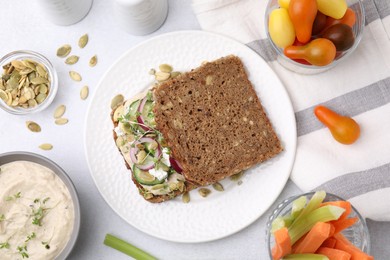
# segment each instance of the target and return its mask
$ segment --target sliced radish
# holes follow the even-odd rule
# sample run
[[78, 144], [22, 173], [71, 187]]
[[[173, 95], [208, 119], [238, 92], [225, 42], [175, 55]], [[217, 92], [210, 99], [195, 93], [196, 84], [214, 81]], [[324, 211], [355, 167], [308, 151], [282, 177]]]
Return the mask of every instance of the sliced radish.
[[173, 158], [171, 157], [169, 157], [169, 160], [173, 169], [177, 172], [180, 173], [182, 172], [182, 168], [179, 162]]

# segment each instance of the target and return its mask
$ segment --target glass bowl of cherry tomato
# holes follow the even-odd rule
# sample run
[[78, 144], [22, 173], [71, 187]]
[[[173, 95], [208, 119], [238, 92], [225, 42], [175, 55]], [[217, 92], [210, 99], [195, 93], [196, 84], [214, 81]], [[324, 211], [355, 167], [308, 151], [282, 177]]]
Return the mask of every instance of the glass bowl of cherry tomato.
[[322, 72], [334, 67], [340, 62], [353, 53], [361, 40], [365, 24], [365, 13], [362, 0], [269, 0], [266, 10], [265, 18], [266, 32], [271, 45], [276, 54], [277, 60], [281, 65], [288, 69], [301, 74], [314, 74]]
[[272, 212], [268, 220], [266, 230], [266, 244], [268, 248], [270, 259], [316, 259], [320, 260], [327, 259], [349, 259], [351, 254], [357, 259], [374, 259], [370, 254], [370, 241], [369, 232], [365, 220], [351, 203], [333, 194], [327, 193], [324, 191], [316, 191], [302, 194], [288, 198], [281, 202]]

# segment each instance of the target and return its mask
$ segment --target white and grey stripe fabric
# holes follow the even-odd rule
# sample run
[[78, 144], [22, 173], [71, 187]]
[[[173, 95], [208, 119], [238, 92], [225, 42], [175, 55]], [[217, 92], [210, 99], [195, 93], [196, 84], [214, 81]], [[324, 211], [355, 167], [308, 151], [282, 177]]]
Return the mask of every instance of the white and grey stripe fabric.
[[[222, 34], [238, 40], [251, 48], [266, 60], [283, 82], [290, 95], [294, 108], [297, 122], [298, 144], [295, 163], [291, 175], [292, 181], [303, 191], [323, 189], [350, 200], [363, 216], [378, 221], [390, 221], [390, 25], [390, 0], [363, 0], [366, 16], [366, 22], [363, 37], [358, 47], [352, 55], [332, 69], [316, 75], [300, 75], [286, 69], [279, 64], [266, 36], [264, 25], [264, 15], [268, 0], [192, 0], [193, 8], [202, 29]], [[334, 140], [327, 129], [317, 120], [313, 113], [314, 106], [322, 104], [340, 113], [352, 117], [361, 125], [361, 138], [352, 145], [342, 145]]]

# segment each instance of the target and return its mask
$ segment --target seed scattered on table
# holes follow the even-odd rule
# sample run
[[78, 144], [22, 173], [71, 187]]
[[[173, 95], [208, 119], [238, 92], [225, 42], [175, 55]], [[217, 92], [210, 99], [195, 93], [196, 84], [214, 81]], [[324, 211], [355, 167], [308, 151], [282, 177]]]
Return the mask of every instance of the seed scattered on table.
[[64, 105], [59, 105], [55, 110], [53, 115], [55, 119], [61, 118], [64, 114], [66, 110], [66, 106]]
[[80, 91], [80, 97], [82, 100], [86, 100], [89, 94], [89, 90], [88, 86], [84, 86]]
[[84, 48], [87, 44], [89, 39], [88, 34], [85, 34], [81, 36], [78, 42], [78, 46], [81, 48]]
[[67, 56], [68, 56], [71, 51], [72, 47], [68, 44], [66, 44], [64, 45], [59, 48], [58, 48], [57, 52], [57, 56], [63, 58]]
[[92, 67], [96, 66], [98, 59], [97, 60], [97, 55], [95, 55], [92, 57], [91, 58], [89, 62], [89, 66]]
[[68, 119], [66, 118], [59, 118], [55, 120], [55, 124], [60, 125], [64, 125], [68, 123]]
[[74, 55], [70, 56], [65, 60], [65, 62], [66, 64], [71, 65], [76, 64], [78, 62], [79, 58], [78, 56]]
[[81, 75], [78, 73], [74, 71], [69, 71], [69, 74], [72, 80], [77, 81], [81, 81], [82, 79]]
[[51, 150], [53, 147], [54, 146], [48, 143], [43, 143], [45, 144], [41, 144], [39, 147], [40, 149], [45, 150]]
[[32, 121], [26, 121], [26, 125], [29, 130], [33, 132], [41, 132], [41, 128], [40, 125]]

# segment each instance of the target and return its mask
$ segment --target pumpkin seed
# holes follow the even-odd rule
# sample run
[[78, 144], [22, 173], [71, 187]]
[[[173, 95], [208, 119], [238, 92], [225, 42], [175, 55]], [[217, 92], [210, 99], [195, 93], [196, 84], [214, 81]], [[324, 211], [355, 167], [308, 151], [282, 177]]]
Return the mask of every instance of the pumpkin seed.
[[150, 69], [148, 73], [151, 75], [155, 75], [156, 71], [156, 70], [152, 68], [153, 69]]
[[40, 149], [45, 150], [51, 150], [53, 147], [54, 146], [48, 143], [43, 143], [45, 144], [41, 144], [39, 147]]
[[170, 76], [172, 77], [170, 78], [174, 78], [182, 74], [180, 73], [182, 72], [175, 71], [170, 73], [172, 74]]
[[60, 125], [64, 125], [68, 123], [68, 119], [64, 118], [59, 118], [55, 120], [55, 124]]
[[77, 81], [81, 81], [82, 79], [81, 75], [78, 73], [74, 71], [69, 71], [69, 74], [72, 80]]
[[243, 175], [244, 172], [242, 171], [229, 177], [231, 179], [229, 180], [236, 181], [240, 180]]
[[58, 106], [55, 110], [53, 115], [55, 119], [61, 118], [64, 114], [66, 110], [66, 106], [65, 105], [62, 105]]
[[32, 121], [27, 121], [26, 124], [27, 127], [30, 131], [35, 132], [41, 132], [41, 127], [36, 123]]
[[81, 36], [78, 42], [78, 46], [81, 48], [84, 48], [87, 44], [89, 39], [88, 34], [85, 34]]
[[62, 58], [68, 56], [68, 55], [71, 51], [72, 47], [68, 44], [66, 44], [64, 45], [59, 48], [58, 48], [57, 52], [57, 56]]
[[0, 89], [0, 98], [4, 101], [6, 102], [8, 98], [8, 97], [7, 93], [3, 90]]
[[190, 201], [190, 196], [189, 192], [184, 192], [182, 196], [182, 199], [183, 203], [189, 203]]
[[31, 108], [37, 106], [37, 101], [34, 99], [29, 99], [31, 100], [27, 100], [29, 101], [27, 102], [29, 107]]
[[37, 95], [35, 99], [38, 104], [40, 104], [46, 99], [47, 95], [48, 94], [41, 93]]
[[45, 83], [48, 83], [48, 80], [44, 78], [40, 77], [37, 77], [33, 78], [30, 82], [32, 83], [30, 84], [37, 85]]
[[114, 122], [118, 122], [119, 119], [123, 113], [124, 109], [124, 107], [125, 106], [121, 105], [117, 107], [114, 113], [113, 118]]
[[170, 73], [159, 71], [160, 72], [156, 72], [155, 77], [156, 80], [160, 82], [163, 81], [164, 81], [170, 78]]
[[160, 67], [159, 68], [161, 72], [169, 73], [172, 72], [173, 69], [171, 65], [167, 64], [162, 64], [158, 66]]
[[153, 198], [155, 196], [151, 193], [145, 193], [144, 196], [144, 198], [148, 200], [149, 199]]
[[207, 188], [201, 188], [198, 190], [199, 194], [203, 197], [207, 197], [211, 192], [211, 190]]
[[78, 62], [79, 58], [78, 56], [74, 55], [70, 56], [65, 60], [65, 62], [66, 64], [71, 65], [72, 65]]
[[44, 78], [47, 77], [47, 73], [48, 74], [46, 70], [43, 66], [39, 65], [37, 65], [36, 68], [36, 70], [39, 76]]
[[124, 96], [121, 94], [119, 94], [115, 96], [111, 101], [111, 109], [115, 109], [117, 107], [121, 104], [122, 104], [124, 100]]
[[224, 187], [219, 182], [215, 182], [217, 183], [212, 184], [212, 187], [216, 190], [221, 192], [224, 191]]
[[83, 100], [87, 99], [87, 98], [89, 94], [89, 90], [88, 86], [85, 86], [81, 89], [80, 94], [80, 98]]
[[97, 62], [97, 55], [95, 55], [92, 57], [91, 58], [89, 62], [89, 66], [92, 67], [96, 66]]

